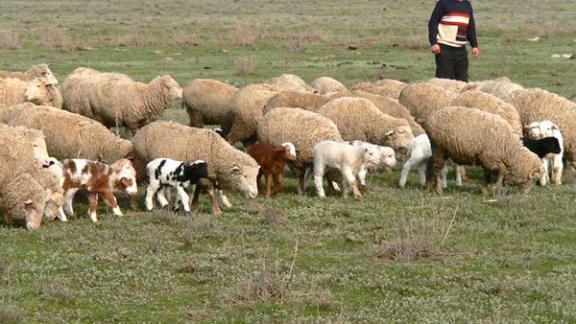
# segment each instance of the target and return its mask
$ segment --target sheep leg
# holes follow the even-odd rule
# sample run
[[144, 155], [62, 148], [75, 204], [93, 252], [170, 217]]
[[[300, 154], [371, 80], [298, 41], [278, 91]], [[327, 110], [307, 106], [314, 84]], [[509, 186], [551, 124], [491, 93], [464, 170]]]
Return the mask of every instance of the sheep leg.
[[545, 172], [544, 173], [540, 179], [540, 181], [539, 181], [541, 186], [546, 186], [548, 182], [549, 178], [549, 162], [547, 158], [543, 158], [542, 160], [544, 167]]
[[503, 168], [499, 168], [497, 172], [497, 177], [495, 185], [492, 188], [492, 194], [497, 194], [500, 190], [502, 186], [504, 178], [505, 173]]
[[278, 172], [280, 173], [276, 173], [273, 178], [274, 182], [274, 187], [272, 193], [273, 196], [281, 192], [282, 188], [283, 178], [283, 172]]
[[446, 165], [445, 164], [441, 171], [441, 176], [442, 186], [443, 188], [447, 188], [448, 187], [447, 180], [448, 170], [448, 166]]
[[458, 187], [462, 187], [463, 183], [463, 174], [465, 174], [465, 170], [463, 166], [456, 165], [455, 169], [456, 177], [456, 184]]
[[223, 206], [227, 208], [231, 208], [232, 206], [227, 197], [221, 189], [216, 189], [217, 196], [219, 203]]
[[189, 214], [190, 213], [189, 198], [189, 197], [187, 193], [184, 188], [180, 185], [178, 185], [176, 189], [179, 202], [181, 202], [184, 209], [185, 213]]
[[195, 186], [193, 194], [193, 198], [190, 204], [191, 211], [192, 210], [197, 210], [198, 206], [199, 195], [200, 193], [201, 188], [200, 184]]
[[98, 198], [96, 193], [90, 192], [88, 193], [89, 207], [89, 216], [91, 220], [93, 223], [97, 223], [98, 219], [97, 218], [97, 212], [96, 214], [97, 208]]
[[265, 175], [265, 190], [266, 190], [265, 194], [266, 198], [270, 198], [271, 196], [271, 174], [267, 172]]
[[300, 170], [298, 172], [299, 184], [297, 190], [299, 195], [305, 195], [305, 190], [307, 186], [305, 176], [306, 174]]
[[492, 174], [490, 170], [486, 169], [484, 169], [483, 178], [483, 186], [482, 191], [485, 195], [488, 191], [487, 187], [488, 188], [490, 184], [491, 180], [491, 176]]
[[119, 217], [123, 216], [123, 214], [120, 209], [117, 203], [117, 201], [113, 193], [108, 191], [100, 193], [100, 194], [107, 205], [111, 207], [113, 211], [114, 215], [118, 216]]
[[345, 180], [343, 183], [346, 187], [343, 193], [346, 197], [351, 190], [354, 196], [354, 199], [359, 200], [363, 197], [362, 196], [357, 183], [356, 178], [353, 173], [351, 169], [347, 168], [342, 169], [342, 174]]
[[73, 199], [78, 189], [74, 188], [75, 189], [68, 189], [65, 194], [65, 199], [63, 207], [65, 213], [69, 216], [74, 216], [73, 203]]
[[210, 197], [211, 211], [214, 216], [218, 216], [218, 215], [222, 214], [222, 210], [220, 208], [218, 204], [218, 201], [216, 191], [211, 181], [207, 179], [207, 189], [209, 197]]
[[562, 184], [562, 180], [563, 166], [562, 158], [556, 155], [552, 161], [552, 167], [554, 183], [556, 185], [560, 185]]
[[63, 222], [67, 222], [68, 221], [65, 213], [62, 206], [61, 205], [58, 209], [58, 211], [57, 216], [59, 220]]
[[147, 187], [146, 192], [145, 204], [146, 206], [147, 211], [151, 211], [154, 207], [153, 200], [154, 196], [158, 190], [159, 185], [159, 181], [151, 181]]
[[257, 188], [259, 193], [263, 192], [262, 191], [262, 185], [261, 181], [262, 179], [263, 173], [260, 169], [259, 172], [258, 171], [256, 182], [257, 180]]
[[314, 167], [314, 184], [316, 188], [317, 194], [320, 198], [322, 198], [326, 197], [326, 195], [323, 186], [323, 181], [324, 173], [325, 171], [323, 166], [319, 164], [315, 164]]
[[[412, 159], [408, 159], [404, 164], [402, 168], [401, 175], [399, 183], [399, 187], [401, 188], [405, 188], [405, 187], [409, 173], [413, 165], [413, 161]], [[419, 171], [421, 184], [423, 185], [422, 178], [421, 167], [417, 170]], [[425, 183], [425, 178], [424, 181]]]
[[202, 128], [203, 128], [204, 124], [203, 116], [201, 112], [193, 110], [192, 108], [187, 106], [188, 105], [183, 104], [186, 108], [187, 112], [189, 116], [189, 124], [191, 127]]
[[358, 173], [358, 178], [360, 185], [361, 189], [364, 189], [366, 186], [366, 176], [367, 178], [368, 169], [363, 165]]
[[169, 201], [167, 200], [166, 193], [168, 189], [167, 187], [161, 187], [157, 192], [157, 198], [161, 208], [164, 208], [169, 205]]
[[443, 195], [443, 190], [441, 181], [440, 177], [441, 175], [441, 171], [444, 166], [445, 162], [444, 155], [444, 151], [440, 149], [436, 149], [435, 150], [433, 146], [433, 153], [429, 163], [430, 165], [428, 173], [429, 175], [429, 189], [431, 190], [435, 188], [436, 193], [439, 195]]

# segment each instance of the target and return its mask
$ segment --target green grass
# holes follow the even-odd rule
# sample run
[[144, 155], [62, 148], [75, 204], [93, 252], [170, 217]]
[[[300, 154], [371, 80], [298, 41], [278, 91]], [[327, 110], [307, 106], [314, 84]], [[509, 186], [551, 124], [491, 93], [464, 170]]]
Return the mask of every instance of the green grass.
[[[200, 212], [189, 217], [161, 211], [150, 213], [128, 211], [125, 218], [116, 218], [103, 206], [99, 224], [93, 225], [86, 216], [86, 204], [77, 204], [78, 218], [67, 223], [51, 222], [35, 233], [16, 227], [0, 226], [0, 322], [290, 322], [576, 322], [576, 223], [573, 206], [574, 173], [568, 170], [562, 187], [535, 188], [529, 196], [520, 196], [512, 188], [497, 198], [480, 194], [481, 174], [473, 168], [464, 188], [456, 188], [452, 181], [445, 197], [438, 197], [418, 187], [416, 174], [411, 175], [408, 190], [397, 189], [399, 169], [390, 176], [375, 174], [361, 203], [336, 197], [319, 200], [310, 187], [308, 197], [297, 197], [295, 179], [289, 174], [283, 193], [271, 200], [260, 198], [250, 202], [235, 193], [230, 197], [235, 206], [219, 217], [209, 216], [208, 199], [202, 195]], [[0, 41], [1, 69], [20, 70], [41, 62], [49, 62], [60, 81], [77, 66], [86, 65], [105, 71], [117, 71], [147, 82], [160, 73], [171, 73], [182, 85], [197, 77], [227, 80], [239, 86], [285, 73], [296, 73], [308, 81], [327, 74], [350, 85], [360, 80], [374, 80], [380, 76], [409, 81], [425, 80], [433, 76], [433, 58], [426, 48], [426, 24], [433, 2], [331, 1], [151, 1], [76, 1], [4, 1], [0, 15]], [[483, 57], [472, 61], [470, 75], [475, 80], [505, 75], [528, 87], [542, 87], [573, 99], [576, 95], [573, 80], [576, 70], [573, 60], [551, 59], [552, 54], [574, 52], [576, 21], [570, 16], [576, 9], [575, 1], [491, 1], [474, 2]], [[234, 58], [247, 58], [256, 62], [252, 75], [238, 76]], [[164, 118], [187, 123], [184, 111], [175, 107], [167, 111]], [[525, 40], [535, 36], [542, 37], [536, 44]], [[358, 46], [358, 50], [348, 51], [348, 45]], [[412, 254], [410, 246], [421, 250]]]

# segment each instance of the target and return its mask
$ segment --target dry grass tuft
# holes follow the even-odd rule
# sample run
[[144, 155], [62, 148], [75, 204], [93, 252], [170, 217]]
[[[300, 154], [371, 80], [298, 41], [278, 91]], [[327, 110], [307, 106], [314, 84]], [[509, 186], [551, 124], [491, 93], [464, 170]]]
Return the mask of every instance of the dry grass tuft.
[[237, 23], [232, 26], [230, 31], [229, 40], [229, 44], [237, 46], [251, 47], [256, 45], [260, 42], [264, 41], [265, 37], [264, 33], [259, 29], [253, 26], [245, 24]]
[[284, 297], [286, 292], [285, 289], [284, 280], [277, 274], [264, 269], [254, 277], [249, 279], [248, 282], [235, 292], [225, 296], [226, 301], [231, 304], [256, 303], [269, 301], [273, 299], [280, 300]]
[[448, 236], [453, 226], [457, 210], [457, 207], [452, 217], [450, 220], [443, 219], [438, 216], [431, 218], [418, 218], [408, 221], [404, 220], [400, 227], [396, 238], [384, 242], [379, 246], [376, 254], [378, 258], [395, 261], [397, 260], [408, 261], [421, 258], [434, 257], [438, 257], [443, 255], [442, 247]]
[[197, 267], [195, 265], [192, 261], [188, 261], [182, 265], [178, 270], [179, 273], [194, 273], [197, 271]]
[[245, 76], [253, 74], [254, 70], [255, 70], [256, 64], [254, 60], [250, 58], [242, 57], [238, 57], [233, 59], [234, 64], [236, 67], [236, 73], [234, 73], [238, 76]]
[[22, 314], [17, 308], [8, 306], [8, 307], [4, 306], [0, 306], [0, 323], [6, 324], [17, 323], [21, 323], [23, 319], [23, 315]]
[[65, 29], [60, 28], [56, 29], [50, 29], [39, 31], [35, 34], [37, 35], [34, 43], [39, 47], [43, 48], [58, 49], [62, 51], [69, 51], [72, 47], [69, 35]]
[[20, 34], [14, 31], [6, 31], [2, 33], [1, 39], [2, 43], [1, 42], [2, 46], [3, 49], [12, 50], [18, 50], [22, 48], [22, 42]]

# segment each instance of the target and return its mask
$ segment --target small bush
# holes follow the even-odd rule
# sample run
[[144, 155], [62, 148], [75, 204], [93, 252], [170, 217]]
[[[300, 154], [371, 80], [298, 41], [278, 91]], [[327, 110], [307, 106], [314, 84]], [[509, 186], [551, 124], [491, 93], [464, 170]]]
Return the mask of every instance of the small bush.
[[255, 61], [249, 58], [241, 57], [237, 58], [234, 58], [234, 64], [236, 67], [236, 75], [240, 76], [244, 76], [249, 75], [253, 73], [256, 66]]
[[11, 31], [7, 31], [2, 33], [2, 47], [3, 49], [14, 50], [18, 50], [22, 48], [22, 41], [20, 36], [17, 32]]

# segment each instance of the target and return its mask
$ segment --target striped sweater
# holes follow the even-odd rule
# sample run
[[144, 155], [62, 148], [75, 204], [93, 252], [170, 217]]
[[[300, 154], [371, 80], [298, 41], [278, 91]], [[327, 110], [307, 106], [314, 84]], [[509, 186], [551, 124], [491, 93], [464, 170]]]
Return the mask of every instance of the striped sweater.
[[465, 46], [467, 40], [472, 47], [478, 47], [472, 6], [468, 0], [439, 0], [436, 5], [429, 21], [429, 40], [431, 45], [438, 44], [442, 44], [454, 47], [460, 47]]

